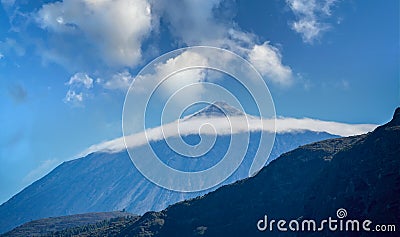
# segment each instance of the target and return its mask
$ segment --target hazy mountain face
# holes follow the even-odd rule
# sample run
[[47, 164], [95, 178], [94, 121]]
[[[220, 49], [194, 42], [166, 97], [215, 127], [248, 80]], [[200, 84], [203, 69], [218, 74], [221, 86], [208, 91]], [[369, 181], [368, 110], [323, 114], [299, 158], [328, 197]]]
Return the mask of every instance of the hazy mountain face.
[[[136, 168], [132, 163], [126, 151], [114, 153], [97, 152], [80, 159], [65, 162], [56, 168], [47, 175], [31, 185], [0, 206], [0, 232], [6, 231], [27, 221], [41, 218], [90, 212], [111, 211], [124, 209], [132, 213], [141, 214], [151, 210], [159, 211], [176, 202], [202, 195], [211, 191], [222, 185], [232, 183], [238, 180], [248, 177], [251, 164], [257, 150], [260, 132], [254, 132], [250, 134], [250, 139], [247, 151], [243, 161], [239, 167], [229, 178], [219, 185], [213, 188], [199, 192], [176, 192], [159, 187], [146, 179]], [[231, 136], [222, 135], [217, 137], [213, 149], [202, 156], [195, 158], [184, 157], [171, 150], [165, 140], [151, 142], [151, 146], [162, 162], [175, 169], [186, 171], [198, 171], [210, 168], [222, 159], [228, 148]], [[305, 131], [298, 131], [278, 134], [270, 156], [269, 161], [273, 160], [281, 154], [304, 144], [329, 138], [336, 137], [330, 134]], [[192, 118], [221, 116], [221, 110], [212, 105], [186, 118], [187, 121]], [[182, 139], [189, 144], [197, 144], [201, 140], [198, 134], [184, 136]], [[230, 107], [224, 107], [224, 112], [230, 115], [244, 115], [239, 111]], [[135, 154], [139, 157], [147, 153], [141, 154], [139, 146]]]

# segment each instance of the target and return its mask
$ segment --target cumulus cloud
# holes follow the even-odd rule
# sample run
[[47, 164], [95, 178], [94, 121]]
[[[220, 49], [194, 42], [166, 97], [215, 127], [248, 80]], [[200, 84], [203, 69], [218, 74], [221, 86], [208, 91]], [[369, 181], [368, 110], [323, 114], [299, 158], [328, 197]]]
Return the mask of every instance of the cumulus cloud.
[[[193, 65], [201, 65], [208, 66], [208, 59], [199, 54], [192, 52], [186, 51], [174, 58], [167, 60], [166, 63], [157, 65], [156, 67], [157, 73], [157, 78], [162, 79], [179, 69], [192, 66]], [[205, 77], [204, 70], [198, 69], [200, 70], [190, 70], [182, 71], [173, 75], [163, 82], [162, 87], [163, 91], [164, 90], [166, 94], [171, 94], [182, 88], [187, 85], [195, 83], [204, 81]], [[186, 95], [195, 97], [199, 99], [200, 97], [201, 91], [194, 91]]]
[[80, 72], [73, 75], [70, 79], [66, 84], [69, 88], [64, 98], [64, 102], [67, 103], [71, 104], [75, 106], [81, 106], [84, 99], [88, 94], [90, 89], [93, 87], [93, 80], [90, 76], [85, 73]]
[[[291, 68], [282, 62], [282, 56], [278, 49], [271, 43], [267, 41], [261, 42], [256, 35], [242, 30], [234, 21], [235, 13], [233, 3], [220, 0], [203, 1], [179, 0], [164, 1], [142, 0], [103, 0], [99, 1], [89, 0], [65, 0], [44, 4], [34, 12], [23, 12], [28, 16], [33, 16], [33, 20], [28, 19], [26, 24], [33, 22], [42, 29], [46, 36], [36, 40], [35, 45], [39, 47], [38, 50], [45, 63], [49, 61], [58, 63], [73, 71], [85, 71], [90, 73], [115, 74], [111, 77], [102, 75], [101, 85], [106, 89], [123, 89], [132, 79], [123, 69], [135, 69], [148, 59], [146, 53], [157, 46], [151, 44], [157, 40], [160, 33], [159, 26], [166, 27], [171, 35], [173, 42], [180, 46], [207, 45], [225, 48], [237, 53], [243, 57], [252, 61], [265, 79], [279, 85], [288, 85], [292, 78]], [[2, 2], [13, 2], [8, 0]]]
[[[83, 71], [101, 76], [100, 84], [107, 90], [124, 90], [133, 79], [127, 71], [136, 69], [148, 59], [147, 53], [156, 45], [160, 31], [159, 26], [166, 27], [172, 37], [172, 41], [178, 46], [209, 45], [228, 49], [251, 61], [267, 81], [281, 85], [289, 85], [292, 80], [292, 71], [290, 67], [282, 62], [283, 57], [280, 51], [269, 41], [260, 41], [256, 35], [242, 30], [234, 20], [235, 13], [233, 4], [220, 0], [202, 1], [178, 0], [164, 1], [142, 0], [103, 0], [99, 1], [89, 0], [63, 0], [44, 4], [33, 12], [22, 12], [27, 18], [23, 24], [27, 25], [33, 23], [42, 29], [45, 36], [34, 40], [43, 62], [55, 62], [73, 71]], [[80, 92], [69, 92], [71, 98], [81, 99]], [[3, 4], [14, 2], [9, 0], [3, 0]], [[18, 48], [18, 54], [25, 53]]]
[[[150, 5], [146, 0], [120, 0], [110, 1], [104, 0], [100, 1], [88, 0], [65, 0], [63, 1], [46, 4], [36, 13], [36, 21], [42, 28], [50, 33], [59, 39], [52, 43], [49, 50], [53, 51], [53, 54], [61, 55], [65, 52], [65, 48], [74, 49], [73, 53], [81, 52], [83, 50], [87, 50], [95, 54], [93, 58], [98, 58], [110, 66], [135, 66], [141, 60], [142, 56], [141, 46], [144, 39], [148, 36], [152, 29], [152, 17]], [[68, 41], [62, 41], [62, 37], [69, 37]], [[91, 60], [92, 58], [86, 58], [86, 60]]]
[[291, 68], [282, 64], [281, 61], [282, 56], [277, 48], [272, 46], [267, 42], [265, 42], [261, 45], [254, 45], [252, 49], [248, 52], [248, 59], [261, 74], [262, 75], [268, 77], [272, 81], [278, 84], [287, 85], [291, 84], [292, 80], [292, 72]]
[[183, 44], [189, 45], [208, 44], [213, 44], [213, 41], [224, 38], [227, 31], [228, 30], [224, 24], [215, 17], [214, 10], [219, 6], [222, 1], [220, 0], [199, 1], [183, 0], [172, 0], [170, 1], [161, 1], [154, 4], [154, 11], [169, 23], [168, 27], [173, 35]]
[[[209, 66], [209, 59], [200, 54], [192, 51], [183, 51], [182, 53], [172, 58], [167, 59], [165, 62], [161, 62], [156, 65], [154, 73], [150, 74], [146, 74], [136, 78], [135, 85], [137, 90], [143, 92], [147, 92], [154, 89], [158, 86], [158, 90], [161, 92], [162, 96], [168, 97], [182, 88], [197, 82], [201, 82], [205, 80], [205, 69], [183, 70], [184, 69], [194, 65], [201, 66]], [[196, 89], [188, 90], [184, 94], [180, 94], [180, 101], [187, 102], [185, 98], [200, 99], [202, 92], [201, 87], [196, 87]], [[175, 72], [181, 69], [178, 73]]]
[[170, 30], [175, 37], [179, 39], [182, 44], [187, 45], [207, 45], [225, 48], [230, 50], [249, 60], [256, 68], [266, 80], [279, 85], [289, 85], [293, 79], [292, 75], [292, 71], [290, 67], [282, 63], [282, 56], [278, 49], [266, 41], [262, 43], [258, 43], [258, 38], [256, 35], [240, 30], [232, 20], [223, 19], [219, 18], [216, 12], [227, 11], [223, 6], [223, 1], [217, 0], [211, 1], [180, 1], [175, 4], [168, 2], [164, 2], [155, 6], [155, 11], [169, 23]]
[[329, 24], [324, 22], [323, 19], [331, 16], [331, 8], [335, 5], [336, 0], [326, 0], [322, 1], [310, 0], [287, 0], [286, 2], [294, 14], [296, 16], [297, 20], [291, 23], [292, 29], [301, 35], [304, 42], [308, 43], [312, 43], [324, 32], [330, 28]]
[[[378, 125], [370, 124], [350, 124], [306, 118], [278, 118], [274, 121], [271, 119], [262, 119], [250, 116], [233, 116], [229, 121], [224, 117], [203, 117], [179, 120], [159, 127], [149, 129], [144, 132], [133, 134], [125, 137], [126, 145], [131, 148], [140, 146], [153, 141], [158, 141], [165, 138], [181, 136], [186, 136], [190, 134], [221, 135], [225, 135], [241, 133], [250, 131], [252, 132], [256, 131], [273, 132], [275, 122], [275, 130], [277, 133], [298, 132], [304, 131], [325, 132], [336, 135], [345, 136], [357, 135], [369, 132], [376, 128]], [[123, 136], [116, 139], [93, 145], [75, 157], [81, 157], [94, 152], [106, 152], [113, 153], [122, 151], [126, 149]]]
[[[183, 51], [179, 54], [155, 65], [154, 73], [137, 76], [134, 86], [137, 91], [148, 92], [155, 88], [163, 93], [167, 97], [175, 93], [179, 96], [179, 101], [184, 103], [195, 100], [198, 101], [207, 96], [212, 94], [211, 86], [207, 86], [201, 83], [206, 82], [214, 83], [224, 76], [222, 72], [210, 70], [205, 68], [213, 67], [232, 72], [237, 72], [236, 76], [240, 75], [249, 80], [253, 78], [249, 75], [242, 75], [240, 71], [241, 67], [240, 64], [244, 62], [239, 60], [230, 53], [218, 53], [211, 51], [206, 51], [196, 52], [202, 48], [196, 48]], [[242, 55], [246, 55], [246, 57], [264, 77], [277, 84], [282, 85], [290, 85], [292, 81], [292, 72], [290, 68], [281, 64], [281, 55], [278, 49], [265, 42], [263, 45], [255, 45], [251, 48], [241, 48]], [[245, 33], [240, 35], [241, 41], [248, 42], [252, 42]], [[192, 69], [194, 65], [197, 69]], [[188, 70], [184, 69], [191, 68]]]

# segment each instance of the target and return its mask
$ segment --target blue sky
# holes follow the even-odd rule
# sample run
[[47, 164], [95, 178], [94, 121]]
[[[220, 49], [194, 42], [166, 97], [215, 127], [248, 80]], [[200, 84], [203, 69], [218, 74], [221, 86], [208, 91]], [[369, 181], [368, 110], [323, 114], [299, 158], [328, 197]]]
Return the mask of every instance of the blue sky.
[[42, 1], [2, 0], [0, 10], [0, 188], [0, 202], [4, 201], [63, 161], [70, 159], [91, 145], [122, 136], [121, 116], [124, 97], [130, 83], [141, 68], [159, 55], [184, 46], [207, 45], [227, 48], [244, 57], [254, 64], [266, 81], [273, 97], [277, 115], [286, 117], [309, 118], [355, 124], [362, 123], [381, 124], [389, 120], [395, 108], [400, 105], [399, 64], [400, 45], [399, 32], [399, 2], [395, 0], [385, 1], [341, 1], [337, 0], [305, 1], [301, 0], [245, 1], [185, 1], [178, 3], [171, 1], [133, 0], [100, 1], [86, 0]]

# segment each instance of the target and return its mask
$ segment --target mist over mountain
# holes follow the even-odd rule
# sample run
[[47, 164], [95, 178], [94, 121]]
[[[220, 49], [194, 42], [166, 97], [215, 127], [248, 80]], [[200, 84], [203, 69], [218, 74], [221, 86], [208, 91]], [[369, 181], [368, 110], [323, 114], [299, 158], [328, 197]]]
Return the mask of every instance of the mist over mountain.
[[[176, 192], [162, 188], [149, 181], [136, 169], [125, 150], [118, 152], [109, 152], [97, 151], [79, 159], [64, 162], [45, 176], [29, 186], [0, 206], [0, 234], [28, 221], [43, 218], [91, 212], [98, 212], [124, 210], [136, 214], [142, 214], [148, 211], [159, 211], [176, 202], [203, 195], [223, 185], [248, 177], [250, 168], [256, 151], [261, 131], [250, 133], [250, 141], [246, 155], [241, 165], [229, 178], [219, 185], [211, 189], [198, 192]], [[219, 135], [213, 148], [204, 155], [195, 159], [184, 158], [171, 150], [165, 140], [153, 141], [151, 145], [162, 161], [171, 167], [185, 171], [194, 171], [206, 169], [217, 163], [221, 158], [221, 154], [225, 153], [231, 136]], [[278, 133], [268, 162], [276, 158], [281, 154], [304, 144], [325, 139], [332, 138], [337, 136], [322, 132], [303, 131]], [[221, 112], [212, 105], [192, 115], [196, 118], [203, 117], [213, 118], [221, 116]], [[182, 137], [188, 144], [195, 144], [199, 142], [199, 134], [193, 134]], [[236, 109], [223, 105], [228, 115], [244, 115]]]

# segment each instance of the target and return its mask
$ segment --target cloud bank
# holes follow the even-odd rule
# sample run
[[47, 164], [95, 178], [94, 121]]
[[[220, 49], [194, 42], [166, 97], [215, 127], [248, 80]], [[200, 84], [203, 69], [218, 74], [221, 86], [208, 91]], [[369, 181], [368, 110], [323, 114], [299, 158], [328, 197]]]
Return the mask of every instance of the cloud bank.
[[[274, 120], [270, 119], [261, 119], [250, 116], [239, 116], [235, 117], [231, 117], [229, 122], [226, 117], [206, 117], [192, 118], [189, 120], [179, 120], [159, 127], [148, 129], [144, 132], [130, 135], [125, 138], [125, 142], [129, 148], [137, 147], [145, 144], [149, 141], [158, 141], [169, 137], [186, 136], [191, 134], [214, 135], [226, 135], [247, 132], [255, 132], [260, 131], [269, 132], [273, 132], [274, 128]], [[320, 132], [326, 132], [334, 135], [345, 136], [349, 136], [363, 134], [373, 130], [379, 125], [369, 124], [350, 124], [328, 121], [324, 121], [308, 118], [290, 118], [280, 117], [275, 120], [275, 132], [280, 133], [309, 131]], [[76, 158], [85, 156], [94, 152], [104, 152], [113, 153], [122, 151], [126, 149], [123, 136], [116, 139], [93, 145], [76, 156]]]
[[[158, 1], [150, 0], [64, 0], [42, 3], [36, 8], [21, 3], [25, 7], [20, 9], [12, 0], [3, 0], [2, 5], [6, 8], [13, 26], [21, 31], [26, 30], [30, 37], [25, 37], [21, 45], [32, 46], [45, 64], [54, 63], [61, 65], [74, 74], [83, 74], [96, 79], [93, 84], [98, 85], [95, 90], [91, 87], [80, 90], [67, 85], [64, 102], [75, 105], [84, 103], [87, 94], [109, 92], [113, 90], [125, 92], [134, 78], [137, 71], [148, 61], [161, 54], [160, 45], [164, 45], [166, 39], [172, 43], [172, 49], [186, 46], [201, 45], [213, 46], [231, 50], [251, 62], [267, 82], [281, 86], [288, 86], [293, 84], [294, 78], [292, 68], [284, 63], [284, 57], [279, 49], [272, 42], [262, 39], [255, 34], [242, 29], [235, 20], [236, 12], [235, 2], [220, 0], [201, 1], [183, 0]], [[19, 54], [24, 54], [23, 50], [17, 49], [17, 44], [11, 38], [7, 43]], [[203, 75], [195, 75], [194, 81], [202, 81]], [[0, 53], [7, 56], [5, 51], [0, 41]], [[22, 17], [17, 20], [12, 17], [16, 14]], [[36, 37], [38, 30], [43, 37]], [[185, 60], [184, 54], [181, 60]], [[178, 55], [176, 61], [180, 60]]]
[[[130, 79], [134, 77], [126, 68], [133, 69], [142, 65], [149, 58], [145, 54], [153, 51], [154, 56], [158, 54], [158, 48], [149, 43], [149, 39], [158, 39], [160, 32], [160, 27], [166, 28], [179, 47], [197, 45], [207, 45], [228, 49], [238, 54], [251, 62], [266, 80], [279, 85], [290, 85], [293, 79], [291, 67], [282, 63], [282, 55], [279, 50], [268, 41], [260, 42], [258, 37], [254, 34], [241, 30], [233, 19], [235, 14], [232, 10], [233, 5], [220, 0], [204, 1], [186, 1], [176, 0], [155, 2], [151, 0], [104, 0], [100, 1], [86, 0], [65, 0], [57, 2], [45, 4], [33, 14], [35, 23], [48, 34], [49, 41], [41, 51], [41, 55], [47, 60], [55, 62], [75, 71], [93, 76], [99, 67], [104, 69], [104, 65], [112, 71], [100, 76], [99, 84], [106, 90], [119, 90], [128, 88]], [[68, 92], [68, 94], [77, 99], [81, 97], [79, 93]], [[88, 63], [93, 65], [86, 67]]]

